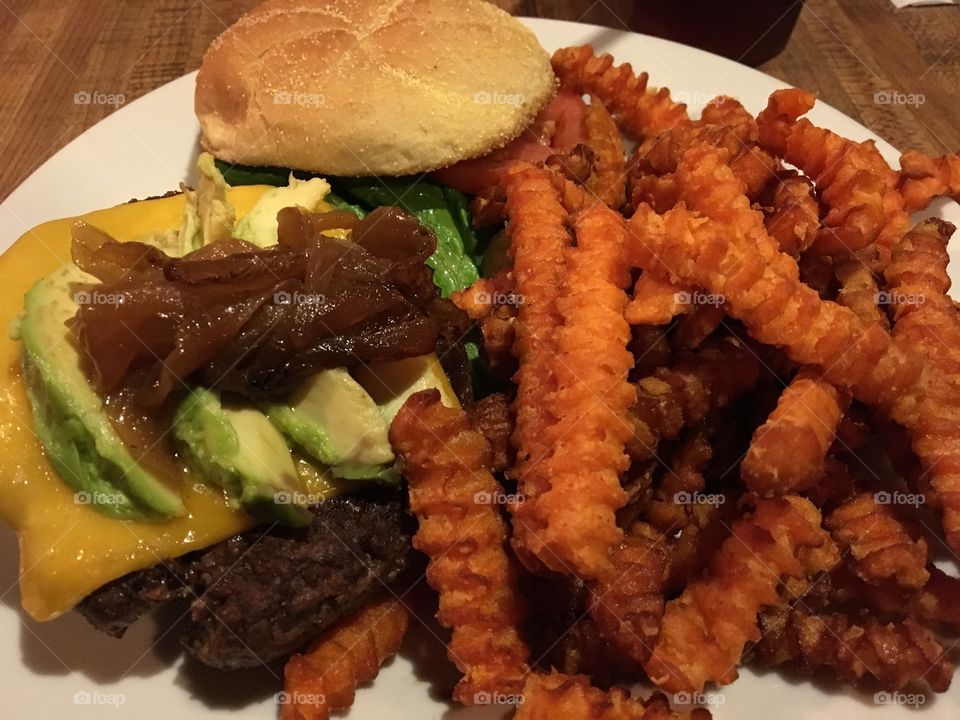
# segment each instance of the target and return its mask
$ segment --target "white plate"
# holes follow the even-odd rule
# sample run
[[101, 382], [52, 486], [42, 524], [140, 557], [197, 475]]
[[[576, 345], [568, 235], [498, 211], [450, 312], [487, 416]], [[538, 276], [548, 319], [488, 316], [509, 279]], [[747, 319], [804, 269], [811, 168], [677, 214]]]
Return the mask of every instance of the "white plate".
[[[4, 528], [0, 537], [0, 591], [5, 591], [0, 610], [0, 717], [42, 719], [99, 717], [262, 720], [276, 716], [273, 696], [281, 684], [266, 671], [229, 675], [185, 665], [169, 635], [152, 648], [159, 632], [151, 620], [142, 621], [120, 642], [99, 634], [75, 613], [46, 624], [33, 623], [20, 610], [16, 586], [17, 558], [13, 534]], [[193, 112], [193, 74], [167, 84], [107, 117], [48, 160], [0, 205], [0, 251], [33, 226], [46, 221], [165, 192], [190, 174], [197, 151], [197, 125]], [[674, 43], [610, 29], [565, 22], [525, 19], [547, 49], [588, 43], [650, 73], [653, 83], [667, 86], [696, 113], [712, 97], [722, 93], [740, 98], [748, 108], [757, 112], [782, 82], [734, 62]], [[768, 672], [762, 678], [745, 668], [739, 681], [713, 694], [715, 717], [742, 720], [812, 720], [822, 718], [885, 720], [956, 717], [960, 704], [960, 683], [950, 693], [930, 699], [917, 715], [910, 708], [891, 705], [876, 707], [873, 698]], [[450, 709], [438, 696], [432, 679], [451, 677], [440, 643], [430, 632], [423, 631], [412, 636], [402, 656], [385, 669], [372, 687], [361, 690], [349, 717], [354, 720], [455, 718], [459, 720], [496, 718], [509, 713], [490, 708]], [[822, 103], [809, 115], [813, 121], [855, 140], [875, 139], [884, 156], [895, 165], [900, 153], [863, 126]], [[960, 225], [960, 206], [942, 202], [936, 212]]]

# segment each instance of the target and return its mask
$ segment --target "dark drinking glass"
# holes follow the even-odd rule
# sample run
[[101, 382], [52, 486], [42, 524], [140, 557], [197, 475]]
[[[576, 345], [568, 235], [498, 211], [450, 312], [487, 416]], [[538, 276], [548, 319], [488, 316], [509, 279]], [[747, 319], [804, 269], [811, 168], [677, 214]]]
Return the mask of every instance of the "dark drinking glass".
[[631, 28], [637, 32], [664, 38], [700, 48], [751, 65], [757, 65], [779, 54], [784, 48], [793, 30], [802, 7], [804, 0], [635, 0]]

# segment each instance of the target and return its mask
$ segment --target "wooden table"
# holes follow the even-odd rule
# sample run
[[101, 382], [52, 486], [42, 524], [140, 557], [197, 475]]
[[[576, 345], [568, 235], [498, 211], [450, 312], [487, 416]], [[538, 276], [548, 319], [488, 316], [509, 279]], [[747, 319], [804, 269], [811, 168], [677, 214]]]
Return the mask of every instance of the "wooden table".
[[[75, 0], [0, 0], [0, 158], [0, 200], [57, 150], [116, 108], [120, 101], [128, 102], [168, 81], [197, 68], [208, 43], [258, 0], [119, 0], [110, 3]], [[895, 10], [889, 0], [808, 0], [787, 50], [761, 68], [786, 82], [815, 90], [821, 98], [868, 126], [897, 147], [940, 153], [960, 149], [960, 118], [957, 113], [960, 78], [960, 6]], [[626, 29], [633, 1], [629, 0], [502, 0], [498, 3], [521, 15], [577, 20]], [[922, 104], [883, 104], [878, 93], [898, 93], [923, 99]]]

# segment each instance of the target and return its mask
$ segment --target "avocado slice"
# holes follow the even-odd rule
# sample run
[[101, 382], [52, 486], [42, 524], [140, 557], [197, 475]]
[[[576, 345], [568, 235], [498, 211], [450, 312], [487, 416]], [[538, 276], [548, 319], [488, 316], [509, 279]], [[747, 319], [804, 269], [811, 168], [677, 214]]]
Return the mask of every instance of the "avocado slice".
[[289, 207], [300, 206], [312, 211], [320, 209], [324, 199], [330, 193], [330, 187], [326, 180], [317, 177], [302, 181], [290, 174], [288, 186], [272, 188], [264, 193], [253, 208], [237, 224], [233, 234], [236, 238], [250, 242], [260, 247], [267, 247], [278, 243], [278, 223], [277, 216], [280, 210]]
[[395, 477], [391, 466], [394, 461], [394, 455], [388, 437], [388, 425], [377, 405], [363, 387], [342, 367], [318, 372], [300, 386], [286, 403], [265, 403], [263, 407], [270, 421], [294, 443], [315, 459], [331, 468], [331, 473], [336, 477], [347, 479], [374, 479], [389, 480]]
[[79, 500], [112, 517], [135, 520], [157, 520], [183, 514], [184, 507], [179, 494], [141, 467], [120, 438], [105, 409], [103, 401], [91, 386], [82, 368], [80, 354], [72, 342], [65, 323], [78, 309], [73, 292], [73, 284], [96, 282], [94, 278], [69, 263], [36, 283], [26, 295], [18, 330], [22, 345], [22, 361], [27, 392], [33, 414], [35, 430], [54, 467], [66, 482], [85, 497]]
[[378, 407], [388, 426], [408, 398], [416, 392], [426, 389], [436, 389], [440, 391], [442, 403], [448, 407], [459, 408], [460, 404], [435, 353], [391, 362], [372, 363], [358, 368], [354, 374], [356, 380], [369, 394]]
[[207, 479], [218, 483], [251, 514], [266, 521], [275, 521], [286, 525], [301, 526], [308, 524], [311, 517], [305, 503], [293, 457], [283, 437], [263, 413], [253, 407], [223, 402], [215, 390], [199, 387], [192, 390], [181, 403], [175, 414], [173, 426], [175, 435], [185, 448], [187, 457]]

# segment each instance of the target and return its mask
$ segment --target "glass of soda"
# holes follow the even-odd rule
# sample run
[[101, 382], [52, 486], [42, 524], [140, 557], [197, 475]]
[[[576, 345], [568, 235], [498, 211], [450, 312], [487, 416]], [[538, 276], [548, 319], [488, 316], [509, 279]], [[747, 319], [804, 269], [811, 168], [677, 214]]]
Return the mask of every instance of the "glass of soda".
[[631, 26], [634, 31], [667, 39], [696, 47], [754, 66], [773, 58], [783, 50], [795, 26], [803, 5], [803, 0], [634, 0]]

